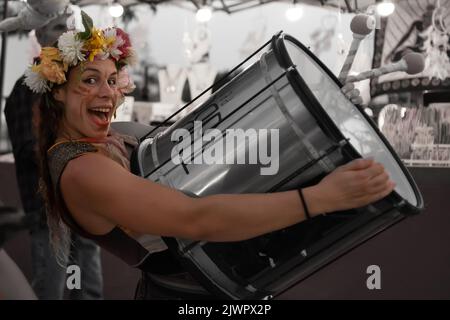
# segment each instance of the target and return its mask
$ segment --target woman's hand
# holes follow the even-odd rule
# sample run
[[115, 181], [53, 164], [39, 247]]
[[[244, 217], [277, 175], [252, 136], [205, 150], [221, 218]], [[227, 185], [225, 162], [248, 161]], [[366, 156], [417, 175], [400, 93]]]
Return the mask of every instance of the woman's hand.
[[305, 198], [309, 209], [312, 215], [361, 207], [367, 205], [383, 198], [392, 192], [395, 186], [394, 182], [390, 180], [387, 173], [382, 165], [370, 159], [357, 159], [339, 167], [328, 175], [318, 184], [309, 188], [304, 189]]

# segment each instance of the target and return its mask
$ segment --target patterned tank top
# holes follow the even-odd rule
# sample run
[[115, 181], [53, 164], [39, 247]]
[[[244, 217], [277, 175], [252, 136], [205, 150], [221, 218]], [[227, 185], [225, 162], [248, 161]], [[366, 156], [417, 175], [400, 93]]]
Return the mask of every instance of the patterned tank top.
[[134, 234], [125, 228], [118, 226], [114, 227], [109, 233], [102, 235], [93, 235], [83, 229], [75, 220], [70, 212], [67, 208], [63, 199], [60, 188], [60, 178], [66, 166], [69, 161], [90, 152], [97, 152], [103, 154], [118, 163], [125, 168], [129, 170], [130, 166], [129, 155], [127, 148], [132, 150], [137, 144], [136, 139], [130, 136], [119, 134], [111, 130], [107, 138], [100, 140], [91, 139], [69, 140], [56, 143], [48, 150], [48, 158], [51, 177], [55, 195], [64, 208], [60, 215], [62, 219], [70, 229], [84, 237], [93, 240], [103, 248], [120, 258], [131, 266], [139, 268], [145, 271], [164, 274], [180, 272], [181, 268], [178, 262], [169, 253], [165, 244], [159, 236], [143, 234], [139, 235]]

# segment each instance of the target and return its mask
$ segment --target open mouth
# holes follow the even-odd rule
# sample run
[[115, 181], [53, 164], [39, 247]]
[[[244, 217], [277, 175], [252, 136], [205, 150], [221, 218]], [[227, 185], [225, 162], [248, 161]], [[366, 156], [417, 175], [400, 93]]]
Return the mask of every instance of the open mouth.
[[107, 108], [99, 107], [98, 108], [94, 108], [88, 109], [88, 113], [93, 116], [93, 120], [97, 125], [104, 126], [108, 124], [109, 122], [109, 117], [111, 112], [111, 108]]

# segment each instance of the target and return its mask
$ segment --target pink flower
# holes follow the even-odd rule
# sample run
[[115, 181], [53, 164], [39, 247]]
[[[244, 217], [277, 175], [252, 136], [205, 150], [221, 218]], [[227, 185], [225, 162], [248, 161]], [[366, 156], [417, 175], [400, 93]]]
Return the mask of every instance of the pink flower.
[[127, 94], [132, 92], [135, 88], [136, 87], [133, 81], [128, 72], [127, 68], [124, 67], [119, 71], [118, 76], [117, 82], [118, 88], [122, 94]]
[[120, 44], [117, 48], [121, 53], [122, 53], [120, 58], [122, 59], [127, 57], [129, 54], [129, 50], [131, 47], [131, 42], [129, 37], [128, 34], [121, 29], [120, 28], [116, 28], [116, 36], [121, 39]]

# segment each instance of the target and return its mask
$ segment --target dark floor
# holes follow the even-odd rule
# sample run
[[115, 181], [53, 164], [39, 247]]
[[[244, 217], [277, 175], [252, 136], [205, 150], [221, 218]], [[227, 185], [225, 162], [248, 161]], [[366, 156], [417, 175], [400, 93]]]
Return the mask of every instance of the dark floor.
[[[345, 255], [281, 295], [280, 299], [450, 299], [450, 169], [412, 168], [411, 171], [425, 199], [426, 208], [422, 214], [407, 219], [385, 231]], [[105, 289], [105, 299], [132, 299], [139, 273], [106, 252], [102, 252]], [[30, 270], [29, 236], [24, 232], [20, 232], [5, 246], [10, 255], [29, 278]], [[13, 206], [17, 196], [14, 191], [13, 172], [0, 164], [0, 199], [7, 197]], [[366, 286], [367, 275], [366, 270], [369, 265], [378, 265], [381, 269], [381, 290], [369, 290]]]

